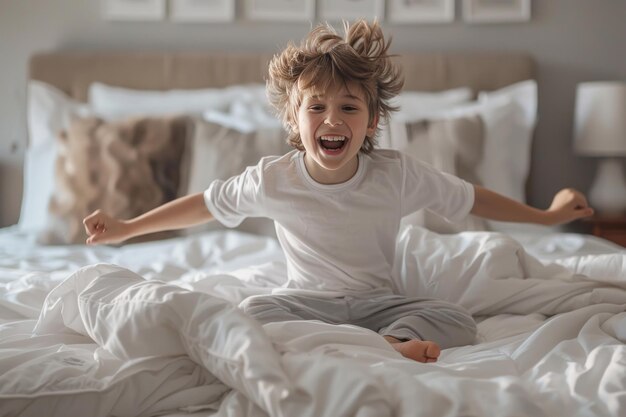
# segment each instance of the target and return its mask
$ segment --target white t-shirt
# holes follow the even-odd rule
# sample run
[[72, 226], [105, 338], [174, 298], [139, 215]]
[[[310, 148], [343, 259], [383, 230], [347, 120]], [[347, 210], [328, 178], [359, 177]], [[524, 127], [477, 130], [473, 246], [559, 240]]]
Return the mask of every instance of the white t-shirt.
[[403, 216], [420, 209], [427, 208], [453, 221], [462, 219], [470, 212], [474, 201], [474, 190], [472, 185], [456, 177], [439, 171], [398, 151], [378, 149], [369, 154], [359, 153], [358, 171], [352, 178], [341, 184], [325, 185], [317, 182], [307, 173], [302, 152], [293, 151], [284, 155], [263, 158], [256, 166], [249, 167], [241, 174], [224, 181], [215, 180], [204, 193], [205, 203], [215, 218], [227, 227], [235, 227], [247, 217], [266, 217], [274, 220], [278, 238], [286, 256], [288, 272], [288, 283], [273, 292], [307, 294], [330, 297], [371, 294], [392, 293], [391, 274], [400, 222]]

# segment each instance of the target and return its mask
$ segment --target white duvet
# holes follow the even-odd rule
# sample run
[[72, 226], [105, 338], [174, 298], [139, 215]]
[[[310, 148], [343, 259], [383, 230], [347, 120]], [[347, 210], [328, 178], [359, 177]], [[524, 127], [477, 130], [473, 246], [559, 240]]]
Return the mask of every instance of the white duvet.
[[398, 292], [425, 295], [461, 303], [479, 320], [479, 334], [475, 345], [444, 350], [438, 363], [422, 364], [403, 359], [376, 333], [360, 328], [312, 322], [273, 323], [262, 327], [239, 311], [235, 305], [248, 295], [266, 292], [286, 280], [283, 256], [275, 240], [232, 232], [220, 232], [121, 248], [95, 247], [39, 248], [13, 229], [0, 234], [0, 415], [99, 416], [188, 415], [317, 417], [360, 416], [622, 416], [626, 414], [626, 257], [623, 252], [598, 254], [608, 248], [571, 235], [525, 240], [525, 246], [501, 234], [480, 233], [440, 236], [419, 228], [407, 228], [399, 240], [395, 274]]

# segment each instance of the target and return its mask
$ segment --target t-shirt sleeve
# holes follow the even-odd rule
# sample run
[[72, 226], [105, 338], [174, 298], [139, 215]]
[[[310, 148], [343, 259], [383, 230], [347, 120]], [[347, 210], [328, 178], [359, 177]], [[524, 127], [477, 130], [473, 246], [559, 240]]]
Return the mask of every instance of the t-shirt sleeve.
[[249, 167], [241, 174], [230, 178], [226, 180], [214, 180], [204, 192], [204, 200], [207, 207], [216, 220], [228, 227], [237, 227], [246, 217], [263, 217], [264, 184], [263, 179], [263, 164], [262, 160], [258, 165]]
[[461, 220], [469, 214], [474, 204], [474, 186], [458, 177], [440, 171], [429, 165], [404, 154], [403, 157], [402, 217], [420, 209], [428, 209], [454, 222]]

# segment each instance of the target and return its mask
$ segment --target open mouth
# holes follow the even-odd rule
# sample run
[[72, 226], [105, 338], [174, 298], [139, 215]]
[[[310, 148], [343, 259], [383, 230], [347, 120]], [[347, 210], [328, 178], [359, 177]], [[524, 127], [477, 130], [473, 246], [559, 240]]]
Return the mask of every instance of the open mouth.
[[348, 141], [345, 136], [328, 135], [322, 135], [318, 140], [322, 148], [326, 151], [332, 153], [336, 153], [341, 151], [344, 147]]

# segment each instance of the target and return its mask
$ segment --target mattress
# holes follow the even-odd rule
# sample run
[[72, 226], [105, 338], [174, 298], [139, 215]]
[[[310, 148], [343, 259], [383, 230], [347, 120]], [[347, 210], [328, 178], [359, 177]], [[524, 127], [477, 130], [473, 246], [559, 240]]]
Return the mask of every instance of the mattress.
[[425, 364], [405, 360], [376, 333], [350, 325], [332, 325], [314, 321], [272, 323], [261, 326], [236, 309], [239, 302], [250, 295], [270, 293], [286, 281], [285, 259], [276, 239], [233, 231], [214, 231], [166, 240], [115, 247], [37, 246], [34, 237], [13, 227], [0, 230], [0, 415], [88, 415], [319, 416], [622, 416], [626, 411], [626, 254], [620, 247], [591, 236], [561, 233], [520, 234], [513, 237], [492, 232], [469, 232], [442, 236], [418, 227], [407, 227], [398, 239], [395, 290], [410, 295], [418, 293], [459, 303], [471, 311], [479, 324], [475, 344], [444, 350], [438, 362]]

